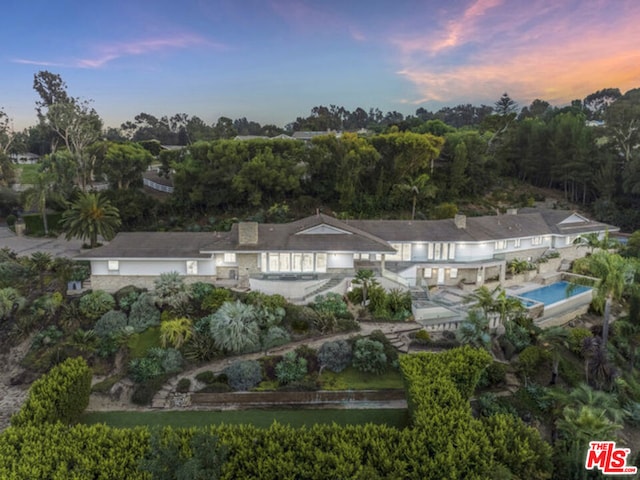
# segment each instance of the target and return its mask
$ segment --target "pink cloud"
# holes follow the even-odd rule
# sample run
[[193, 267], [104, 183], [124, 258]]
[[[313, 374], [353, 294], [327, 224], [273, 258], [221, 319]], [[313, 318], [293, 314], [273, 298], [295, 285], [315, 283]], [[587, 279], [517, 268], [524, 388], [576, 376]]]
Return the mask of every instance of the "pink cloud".
[[[393, 43], [400, 53], [398, 74], [405, 78], [416, 87], [417, 99], [406, 101], [418, 104], [426, 101], [463, 102], [473, 99], [497, 99], [504, 90], [523, 103], [539, 98], [555, 103], [565, 103], [606, 87], [617, 87], [624, 91], [638, 86], [640, 80], [640, 31], [637, 27], [640, 11], [634, 2], [620, 2], [620, 14], [614, 15], [592, 1], [579, 11], [559, 10], [562, 3], [537, 0], [520, 8], [508, 10], [507, 5], [487, 13], [495, 2], [476, 2], [465, 10], [462, 20], [452, 23], [447, 31], [451, 35], [439, 37], [438, 43], [424, 38], [404, 39]], [[475, 22], [476, 28], [464, 29], [457, 34], [452, 25], [468, 25], [465, 19], [480, 19], [479, 15], [484, 15], [481, 22]]]

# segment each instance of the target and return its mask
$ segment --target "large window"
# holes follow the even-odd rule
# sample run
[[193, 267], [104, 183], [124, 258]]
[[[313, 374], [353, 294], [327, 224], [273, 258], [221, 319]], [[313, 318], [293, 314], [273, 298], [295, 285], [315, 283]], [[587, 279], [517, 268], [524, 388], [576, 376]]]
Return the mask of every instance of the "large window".
[[427, 246], [427, 259], [432, 260], [455, 260], [455, 243], [439, 243], [429, 243]]
[[327, 253], [268, 253], [270, 254], [263, 253], [261, 256], [262, 272], [326, 272], [327, 266]]
[[236, 263], [236, 254], [234, 253], [224, 253], [224, 255], [223, 259], [224, 263], [232, 263], [230, 264]]
[[506, 240], [497, 240], [495, 243], [495, 250], [503, 250], [507, 248], [507, 244]]
[[521, 239], [519, 238], [514, 240], [514, 248], [520, 248], [521, 246]]
[[543, 237], [539, 236], [535, 236], [537, 237], [532, 237], [531, 242], [532, 245], [535, 246], [542, 245], [543, 239]]
[[109, 273], [110, 272], [115, 272], [119, 271], [119, 261], [117, 260], [108, 260], [107, 265]]

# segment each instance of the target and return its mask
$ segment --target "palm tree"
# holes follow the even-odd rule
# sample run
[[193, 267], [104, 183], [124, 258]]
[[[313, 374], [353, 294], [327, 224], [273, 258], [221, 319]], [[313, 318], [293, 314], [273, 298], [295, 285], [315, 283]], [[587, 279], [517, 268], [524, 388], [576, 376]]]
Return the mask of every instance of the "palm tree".
[[226, 302], [220, 307], [216, 313], [210, 316], [210, 332], [213, 337], [217, 347], [224, 350], [235, 353], [239, 353], [256, 348], [260, 345], [259, 333], [260, 331], [256, 318], [257, 313], [255, 307], [243, 303], [239, 301], [233, 302]]
[[590, 254], [594, 253], [596, 249], [609, 250], [620, 246], [620, 243], [616, 240], [610, 238], [608, 229], [601, 240], [598, 232], [592, 232], [580, 235], [572, 242], [579, 247], [586, 247], [590, 248]]
[[629, 312], [627, 317], [617, 320], [614, 325], [617, 340], [627, 352], [628, 356], [628, 369], [631, 374], [635, 365], [636, 352], [640, 342], [640, 291], [637, 287], [633, 289], [629, 302]]
[[599, 251], [588, 257], [587, 257], [585, 265], [588, 271], [594, 276], [599, 279], [597, 286], [593, 303], [597, 310], [602, 311], [604, 306], [603, 319], [603, 329], [602, 333], [603, 347], [607, 345], [611, 306], [614, 301], [620, 302], [628, 286], [632, 284], [636, 268], [635, 264], [617, 254], [612, 254], [605, 251]]
[[555, 385], [557, 380], [559, 367], [560, 353], [563, 348], [568, 348], [568, 331], [564, 328], [559, 326], [555, 326], [542, 331], [538, 338], [539, 343], [546, 349], [551, 351], [553, 361], [552, 364], [552, 375], [550, 384]]
[[37, 273], [39, 281], [39, 290], [41, 293], [44, 289], [44, 276], [47, 271], [53, 266], [53, 262], [52, 258], [50, 254], [45, 252], [34, 252], [28, 260], [28, 264], [33, 273]]
[[467, 319], [460, 324], [458, 329], [456, 332], [456, 336], [460, 343], [471, 345], [478, 348], [483, 348], [489, 350], [491, 345], [491, 338], [489, 330], [489, 321], [478, 309], [473, 309], [468, 312]]
[[363, 296], [363, 300], [362, 304], [366, 305], [368, 297], [368, 293], [371, 287], [378, 284], [377, 280], [374, 278], [376, 273], [371, 270], [365, 269], [360, 269], [357, 273], [352, 283], [357, 285], [361, 285], [362, 289]]
[[494, 311], [495, 301], [495, 296], [501, 287], [497, 286], [494, 290], [489, 290], [489, 288], [483, 285], [470, 294], [465, 298], [465, 302], [470, 303], [475, 302], [476, 306], [482, 310], [484, 317], [488, 318], [489, 314]]
[[112, 239], [121, 223], [118, 209], [111, 205], [110, 201], [98, 193], [80, 193], [77, 199], [71, 204], [69, 209], [63, 213], [61, 223], [62, 227], [66, 232], [66, 238], [78, 237], [82, 239], [89, 239], [91, 248], [97, 247], [98, 234], [107, 240]]
[[46, 206], [47, 200], [53, 191], [55, 181], [55, 177], [52, 173], [44, 171], [39, 171], [35, 177], [36, 181], [32, 186], [24, 192], [23, 200], [26, 207], [36, 206], [42, 217], [45, 236], [49, 234], [46, 210]]
[[435, 196], [436, 192], [436, 186], [429, 182], [430, 178], [428, 174], [424, 173], [413, 177], [409, 176], [405, 176], [402, 183], [393, 185], [395, 188], [402, 193], [408, 193], [412, 195], [412, 211], [411, 220], [415, 219], [416, 206], [418, 198], [431, 198]]

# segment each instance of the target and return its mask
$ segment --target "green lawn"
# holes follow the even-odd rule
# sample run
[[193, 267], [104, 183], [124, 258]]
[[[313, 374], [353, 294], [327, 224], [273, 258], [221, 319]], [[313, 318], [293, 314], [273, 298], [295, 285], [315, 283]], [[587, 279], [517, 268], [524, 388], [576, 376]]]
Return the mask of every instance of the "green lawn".
[[30, 165], [32, 164], [27, 164], [17, 167], [21, 171], [17, 172], [21, 184], [32, 184], [36, 183], [36, 176], [41, 165], [36, 164]]
[[151, 327], [141, 333], [132, 335], [128, 341], [128, 345], [132, 358], [139, 358], [144, 357], [149, 349], [155, 347], [161, 347], [160, 338], [160, 326]]
[[316, 409], [297, 410], [254, 410], [232, 411], [181, 411], [159, 412], [97, 412], [84, 414], [81, 419], [81, 423], [89, 424], [104, 423], [110, 426], [124, 428], [144, 425], [151, 426], [193, 427], [214, 424], [251, 424], [261, 428], [268, 428], [274, 421], [294, 427], [309, 426], [316, 424], [330, 424], [334, 422], [340, 425], [373, 423], [378, 424], [384, 424], [401, 429], [407, 427], [409, 422], [407, 409], [352, 409], [348, 410]]
[[400, 389], [404, 388], [402, 376], [398, 369], [390, 369], [381, 375], [360, 372], [351, 366], [340, 373], [336, 373], [328, 371], [324, 371], [321, 376], [322, 388], [326, 390], [343, 390], [348, 389], [357, 390]]

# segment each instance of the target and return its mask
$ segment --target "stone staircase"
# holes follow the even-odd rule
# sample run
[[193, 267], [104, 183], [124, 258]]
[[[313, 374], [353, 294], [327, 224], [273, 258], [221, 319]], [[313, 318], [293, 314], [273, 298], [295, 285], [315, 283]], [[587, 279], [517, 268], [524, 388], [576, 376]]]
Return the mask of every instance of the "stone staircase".
[[408, 334], [422, 329], [422, 325], [413, 325], [384, 334], [390, 342], [399, 352], [404, 353], [409, 353], [409, 346], [411, 341]]
[[302, 297], [302, 300], [308, 300], [308, 299], [312, 300], [318, 295], [338, 285], [342, 282], [342, 278], [332, 277], [328, 282], [324, 283]]

